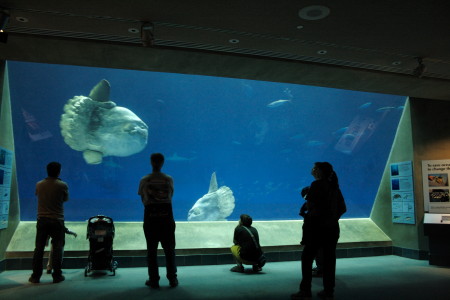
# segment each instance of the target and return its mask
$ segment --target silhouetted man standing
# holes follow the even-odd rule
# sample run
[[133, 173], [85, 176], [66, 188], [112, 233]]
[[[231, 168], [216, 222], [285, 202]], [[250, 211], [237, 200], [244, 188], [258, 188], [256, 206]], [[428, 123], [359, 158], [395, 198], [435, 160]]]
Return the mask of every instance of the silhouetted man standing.
[[175, 287], [178, 285], [177, 274], [177, 269], [175, 263], [175, 223], [172, 208], [172, 198], [174, 190], [172, 177], [160, 171], [164, 163], [164, 156], [160, 153], [153, 153], [150, 158], [152, 169], [152, 173], [145, 176], [141, 179], [138, 192], [145, 208], [144, 215], [144, 222], [143, 227], [147, 245], [148, 272], [149, 278], [145, 284], [153, 288], [159, 288], [159, 279], [160, 279], [157, 260], [157, 250], [159, 242], [164, 250], [166, 261], [167, 278], [171, 287]]
[[47, 171], [48, 177], [40, 181], [36, 185], [36, 189], [35, 193], [37, 197], [38, 201], [35, 248], [33, 259], [33, 272], [28, 281], [32, 283], [39, 283], [43, 270], [43, 255], [47, 237], [50, 236], [52, 240], [53, 251], [52, 260], [53, 271], [52, 275], [54, 284], [65, 280], [61, 270], [62, 264], [63, 249], [65, 241], [64, 210], [63, 203], [69, 200], [68, 185], [59, 178], [61, 170], [61, 164], [57, 162], [50, 162], [47, 166]]

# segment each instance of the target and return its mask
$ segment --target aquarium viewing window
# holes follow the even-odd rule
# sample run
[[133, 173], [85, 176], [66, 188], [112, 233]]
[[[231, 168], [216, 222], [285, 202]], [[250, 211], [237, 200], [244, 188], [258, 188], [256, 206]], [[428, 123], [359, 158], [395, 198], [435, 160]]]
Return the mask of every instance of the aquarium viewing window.
[[66, 221], [84, 221], [97, 214], [104, 214], [118, 221], [142, 221], [143, 207], [137, 192], [140, 178], [150, 172], [149, 155], [155, 152], [164, 153], [166, 160], [163, 170], [174, 178], [175, 191], [172, 203], [176, 221], [237, 220], [243, 212], [258, 220], [291, 220], [299, 218], [298, 213], [304, 201], [300, 196], [300, 190], [312, 182], [311, 169], [315, 161], [328, 161], [335, 167], [348, 208], [344, 218], [369, 217], [405, 102], [407, 97], [281, 83], [192, 75], [30, 63], [9, 61], [8, 66], [21, 216], [24, 221], [36, 219], [35, 183], [46, 176], [45, 165], [52, 160], [62, 163], [61, 179], [69, 183], [70, 199], [65, 206]]

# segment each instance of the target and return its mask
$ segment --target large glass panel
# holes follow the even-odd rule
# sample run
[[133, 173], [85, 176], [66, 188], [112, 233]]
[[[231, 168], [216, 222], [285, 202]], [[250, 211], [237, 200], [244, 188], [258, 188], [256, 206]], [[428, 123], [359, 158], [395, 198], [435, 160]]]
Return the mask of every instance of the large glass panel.
[[[241, 213], [250, 214], [256, 220], [298, 219], [298, 210], [304, 201], [299, 194], [301, 188], [310, 184], [313, 179], [309, 172], [315, 161], [329, 161], [336, 170], [348, 207], [345, 218], [368, 217], [382, 176], [406, 97], [290, 84], [204, 76], [15, 62], [9, 62], [10, 90], [12, 103], [18, 180], [22, 220], [36, 220], [35, 183], [46, 176], [45, 165], [51, 161], [60, 161], [63, 166], [61, 178], [70, 185], [70, 200], [65, 206], [66, 221], [83, 221], [96, 214], [105, 214], [117, 221], [142, 221], [143, 209], [137, 190], [140, 178], [150, 172], [149, 155], [154, 152], [162, 152], [167, 158], [163, 171], [173, 176], [175, 183], [173, 206], [176, 220], [185, 221], [192, 206], [209, 191], [211, 175], [215, 172], [219, 188], [224, 185], [230, 188], [235, 200], [234, 211], [223, 211], [223, 206], [230, 205], [229, 200], [215, 194], [208, 208], [220, 218], [236, 221]], [[68, 100], [81, 95], [88, 97], [92, 88], [104, 78], [111, 84], [110, 99], [118, 106], [126, 108], [128, 113], [113, 115], [111, 102], [101, 103], [95, 100], [75, 101], [67, 108], [76, 124], [64, 134], [71, 134], [72, 148], [63, 139], [60, 125], [63, 109]], [[100, 156], [101, 164], [91, 164], [84, 159], [81, 151], [73, 150], [75, 142], [88, 139], [87, 135], [95, 136], [89, 142], [106, 148], [105, 152], [121, 154]], [[139, 142], [122, 133], [137, 123], [126, 119], [130, 110], [148, 126], [148, 142], [142, 150], [132, 145]], [[98, 153], [86, 155], [88, 159], [99, 160]]]

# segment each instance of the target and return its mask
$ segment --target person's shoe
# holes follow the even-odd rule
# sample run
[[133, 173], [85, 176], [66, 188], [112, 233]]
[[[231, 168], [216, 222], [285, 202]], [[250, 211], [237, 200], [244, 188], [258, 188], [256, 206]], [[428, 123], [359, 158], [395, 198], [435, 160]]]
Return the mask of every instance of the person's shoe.
[[320, 297], [322, 299], [331, 300], [335, 299], [334, 298], [333, 294], [329, 294], [327, 293], [323, 290], [319, 292], [318, 291], [317, 296]]
[[52, 269], [47, 269], [46, 272], [47, 274], [51, 274], [52, 273]]
[[253, 272], [257, 273], [258, 272], [262, 271], [262, 268], [257, 265], [253, 265], [252, 268]]
[[148, 280], [145, 282], [145, 286], [146, 285], [154, 289], [158, 289], [160, 286], [159, 287], [159, 282], [155, 281]]
[[229, 270], [232, 272], [236, 272], [243, 273], [244, 271], [244, 267], [241, 265], [237, 265], [233, 267]]
[[170, 287], [175, 287], [179, 285], [178, 279], [176, 278], [169, 280], [169, 283]]
[[40, 283], [40, 279], [38, 278], [36, 278], [32, 276], [31, 275], [28, 281], [31, 283], [35, 284]]
[[323, 277], [323, 271], [317, 267], [316, 267], [312, 269], [312, 277]]
[[57, 283], [61, 282], [65, 280], [65, 277], [61, 275], [60, 276], [54, 277], [53, 278], [53, 283]]
[[300, 291], [294, 294], [291, 294], [291, 299], [294, 300], [311, 300], [312, 298], [312, 293], [310, 292]]

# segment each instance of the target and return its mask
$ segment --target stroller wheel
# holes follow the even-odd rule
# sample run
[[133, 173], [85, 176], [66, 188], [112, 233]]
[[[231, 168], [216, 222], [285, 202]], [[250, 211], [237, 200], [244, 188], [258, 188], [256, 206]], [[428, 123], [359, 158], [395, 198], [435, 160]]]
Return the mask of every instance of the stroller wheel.
[[113, 274], [111, 275], [115, 276], [115, 272], [117, 268], [117, 262], [113, 260], [115, 259], [111, 259], [110, 265], [110, 269]]

